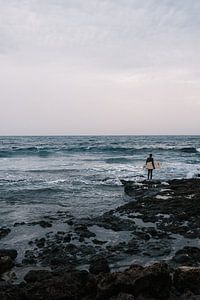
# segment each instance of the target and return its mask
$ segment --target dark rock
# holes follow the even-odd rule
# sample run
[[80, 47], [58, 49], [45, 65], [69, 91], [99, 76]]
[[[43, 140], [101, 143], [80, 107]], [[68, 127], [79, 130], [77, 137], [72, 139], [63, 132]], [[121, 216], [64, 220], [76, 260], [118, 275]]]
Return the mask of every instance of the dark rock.
[[40, 220], [42, 221], [35, 221], [27, 224], [30, 225], [39, 225], [44, 228], [52, 227], [52, 224], [49, 222], [45, 220]]
[[11, 229], [7, 228], [0, 228], [0, 239], [1, 239], [8, 235], [11, 231]]
[[36, 264], [37, 261], [36, 260], [35, 252], [31, 250], [26, 250], [25, 252], [25, 256], [23, 260], [22, 261], [23, 264], [29, 265]]
[[21, 225], [25, 225], [27, 223], [23, 222], [15, 222], [14, 225], [14, 227], [21, 226]]
[[81, 241], [85, 240], [84, 239], [84, 238], [88, 238], [95, 237], [96, 235], [96, 234], [88, 230], [87, 225], [85, 224], [75, 224], [74, 226], [74, 230], [79, 236], [80, 234]]
[[89, 297], [89, 299], [95, 299], [96, 289], [96, 281], [92, 275], [85, 271], [77, 271], [75, 272], [69, 272], [59, 276], [55, 276], [51, 278], [44, 280], [40, 282], [36, 282], [28, 287], [27, 292], [28, 300], [39, 300], [37, 299], [46, 300], [59, 300], [64, 299], [68, 300], [83, 299]]
[[174, 278], [174, 284], [177, 289], [181, 292], [183, 292], [187, 290], [189, 290], [195, 294], [198, 295], [200, 295], [200, 268], [198, 267], [180, 267], [175, 271]]
[[94, 244], [98, 245], [102, 245], [108, 242], [106, 241], [102, 241], [95, 239], [92, 240]]
[[182, 254], [187, 255], [193, 260], [197, 262], [200, 262], [200, 248], [196, 247], [191, 247], [187, 246], [182, 249], [178, 250], [175, 254], [176, 255], [180, 255]]
[[39, 225], [44, 228], [51, 227], [52, 227], [52, 224], [50, 222], [43, 220], [42, 220], [38, 222]]
[[158, 263], [148, 267], [144, 268], [140, 267], [134, 267], [122, 273], [114, 273], [106, 275], [98, 282], [98, 290], [97, 288], [98, 295], [98, 299], [107, 299], [112, 296], [117, 295], [120, 293], [128, 293], [134, 296], [143, 296], [146, 300], [151, 298], [156, 299], [167, 299], [171, 288], [171, 279], [169, 270], [166, 264]]
[[1, 274], [11, 269], [14, 265], [14, 263], [12, 259], [8, 256], [3, 256], [1, 257], [0, 258], [0, 274]]
[[27, 298], [27, 294], [23, 286], [17, 285], [12, 285], [7, 283], [2, 286], [0, 286], [0, 299], [3, 300], [30, 300]]
[[37, 238], [35, 241], [35, 243], [38, 248], [40, 248], [44, 247], [45, 243], [45, 238], [42, 238], [38, 240]]
[[191, 257], [189, 255], [185, 254], [178, 254], [174, 256], [173, 259], [175, 262], [181, 264], [191, 262]]
[[24, 280], [29, 283], [31, 282], [35, 282], [37, 281], [42, 282], [40, 281], [45, 280], [51, 278], [52, 278], [52, 272], [51, 272], [47, 270], [32, 270], [30, 271], [25, 275]]
[[113, 297], [109, 298], [109, 300], [135, 300], [136, 299], [133, 295], [125, 293], [119, 293], [118, 295]]
[[0, 249], [0, 257], [7, 256], [8, 256], [12, 259], [15, 260], [15, 257], [16, 259], [18, 252], [17, 254], [17, 250], [13, 249]]
[[68, 243], [71, 241], [71, 234], [67, 234], [65, 237], [64, 235], [63, 242]]
[[109, 265], [107, 260], [105, 258], [101, 257], [95, 257], [97, 258], [93, 258], [90, 263], [89, 269], [90, 273], [97, 275], [97, 274], [102, 273], [109, 273], [110, 271]]

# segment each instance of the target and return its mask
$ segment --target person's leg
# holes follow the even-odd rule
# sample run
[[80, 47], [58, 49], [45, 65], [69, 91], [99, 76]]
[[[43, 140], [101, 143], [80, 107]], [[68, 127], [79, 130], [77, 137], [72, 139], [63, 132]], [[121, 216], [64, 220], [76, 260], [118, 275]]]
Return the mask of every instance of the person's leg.
[[153, 170], [149, 170], [151, 171], [150, 174], [150, 178], [152, 181], [152, 176]]
[[148, 181], [150, 177], [150, 169], [148, 169]]

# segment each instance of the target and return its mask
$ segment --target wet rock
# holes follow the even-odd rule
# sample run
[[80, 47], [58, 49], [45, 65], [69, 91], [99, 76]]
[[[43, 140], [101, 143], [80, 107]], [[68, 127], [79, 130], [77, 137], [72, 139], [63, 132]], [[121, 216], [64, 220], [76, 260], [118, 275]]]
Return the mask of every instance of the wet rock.
[[130, 255], [137, 254], [139, 251], [139, 246], [138, 241], [134, 238], [130, 240], [127, 245], [127, 248], [125, 248], [125, 253], [132, 254]]
[[15, 222], [13, 226], [16, 227], [27, 224], [24, 222]]
[[22, 285], [14, 285], [6, 283], [5, 284], [0, 286], [0, 299], [3, 300], [28, 300], [26, 291], [25, 290]]
[[44, 280], [41, 282], [35, 282], [33, 286], [32, 284], [27, 291], [28, 299], [31, 300], [41, 299], [44, 300], [49, 300], [72, 299], [85, 299], [83, 298], [90, 295], [90, 299], [95, 299], [96, 287], [96, 281], [92, 275], [85, 271], [75, 272], [70, 272], [66, 273], [62, 276], [55, 276], [51, 278]]
[[3, 256], [1, 257], [0, 258], [0, 274], [1, 274], [11, 269], [14, 265], [14, 263], [12, 259], [8, 256]]
[[90, 263], [89, 270], [91, 274], [95, 274], [96, 275], [100, 273], [109, 273], [110, 271], [109, 265], [107, 260], [105, 258], [101, 257], [96, 256], [98, 257], [92, 259]]
[[95, 239], [92, 240], [94, 244], [98, 245], [102, 245], [108, 242], [106, 241], [102, 241]]
[[40, 281], [45, 280], [53, 277], [52, 272], [51, 272], [47, 270], [32, 270], [30, 271], [25, 275], [24, 280], [29, 283], [31, 282], [35, 282], [37, 281], [42, 282]]
[[113, 297], [109, 298], [109, 300], [135, 300], [136, 299], [133, 295], [126, 293], [119, 293], [118, 295]]
[[144, 244], [146, 245], [144, 245], [140, 248], [143, 254], [151, 257], [157, 257], [167, 255], [169, 255], [171, 251], [171, 246], [169, 242], [170, 241], [164, 240], [157, 240], [153, 241], [149, 241]]
[[52, 224], [49, 222], [45, 220], [40, 220], [42, 221], [35, 221], [27, 224], [30, 225], [39, 225], [44, 228], [47, 228], [52, 227]]
[[88, 230], [87, 225], [85, 224], [75, 224], [74, 227], [74, 231], [79, 235], [82, 240], [81, 241], [85, 240], [84, 239], [84, 238], [88, 238], [95, 237], [96, 235], [96, 234]]
[[28, 265], [36, 264], [37, 261], [36, 258], [35, 252], [31, 250], [26, 250], [25, 252], [24, 259], [22, 261], [23, 264]]
[[183, 264], [191, 262], [191, 257], [189, 255], [185, 254], [178, 254], [174, 256], [173, 259], [176, 263], [181, 264]]
[[38, 248], [40, 248], [44, 247], [45, 243], [45, 238], [40, 238], [42, 239], [37, 239], [36, 238], [35, 243]]
[[13, 249], [0, 249], [0, 257], [7, 256], [8, 256], [12, 259], [15, 260], [15, 257], [16, 259], [18, 252], [17, 254], [17, 250]]
[[38, 222], [39, 225], [44, 228], [52, 227], [52, 224], [50, 222], [43, 220], [42, 220]]
[[67, 234], [65, 237], [64, 235], [63, 242], [68, 243], [71, 241], [71, 234]]
[[150, 234], [146, 233], [142, 231], [136, 231], [135, 230], [134, 235], [137, 236], [137, 239], [144, 240], [148, 241], [151, 237]]
[[11, 229], [9, 228], [0, 228], [0, 239], [1, 239], [8, 235], [11, 231]]
[[176, 254], [177, 255], [184, 254], [190, 256], [194, 261], [199, 262], [200, 262], [200, 248], [196, 247], [191, 247], [188, 246], [184, 247], [184, 248], [177, 251]]
[[200, 295], [200, 268], [198, 267], [180, 267], [175, 271], [174, 278], [174, 284], [177, 289], [181, 292], [183, 292], [187, 290], [189, 290], [195, 294], [198, 295]]

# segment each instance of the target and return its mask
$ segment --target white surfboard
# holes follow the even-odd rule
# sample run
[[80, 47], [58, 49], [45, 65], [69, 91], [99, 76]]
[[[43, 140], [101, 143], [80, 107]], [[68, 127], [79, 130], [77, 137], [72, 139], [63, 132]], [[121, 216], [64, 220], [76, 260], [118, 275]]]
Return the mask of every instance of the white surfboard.
[[[148, 162], [145, 166], [146, 169], [151, 170], [153, 169], [153, 165], [152, 162]], [[159, 161], [155, 161], [157, 162], [154, 162], [155, 169], [160, 169], [161, 167], [161, 163]]]

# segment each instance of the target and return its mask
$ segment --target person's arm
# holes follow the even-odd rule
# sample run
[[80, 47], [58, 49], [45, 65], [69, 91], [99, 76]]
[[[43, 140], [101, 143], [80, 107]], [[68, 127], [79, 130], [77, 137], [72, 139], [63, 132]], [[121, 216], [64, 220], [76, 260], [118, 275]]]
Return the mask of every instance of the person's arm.
[[152, 161], [153, 169], [155, 169], [154, 160], [152, 157]]

